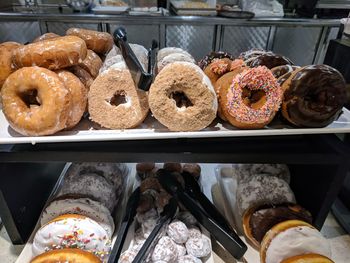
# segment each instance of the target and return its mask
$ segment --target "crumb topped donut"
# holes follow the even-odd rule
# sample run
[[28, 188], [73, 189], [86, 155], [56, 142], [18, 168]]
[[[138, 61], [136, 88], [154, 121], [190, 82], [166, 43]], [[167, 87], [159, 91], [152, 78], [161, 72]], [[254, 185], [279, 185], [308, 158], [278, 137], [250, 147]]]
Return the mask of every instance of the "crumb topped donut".
[[0, 44], [0, 89], [8, 76], [16, 70], [16, 68], [12, 61], [13, 51], [19, 47], [21, 46], [21, 44], [14, 42], [5, 42]]
[[67, 120], [69, 116], [71, 95], [69, 91], [65, 86], [56, 73], [46, 69], [38, 67], [26, 67], [16, 71], [9, 76], [2, 87], [1, 94], [4, 115], [13, 129], [23, 135], [32, 136], [48, 135], [53, 134], [65, 128]]
[[99, 124], [104, 127], [112, 129], [126, 129], [135, 127], [142, 123], [148, 113], [149, 107], [148, 109], [147, 95], [144, 91], [137, 89], [129, 71], [127, 70], [110, 69], [98, 76], [90, 87], [90, 90], [88, 96], [88, 106], [91, 120]]
[[192, 63], [184, 62], [175, 62], [165, 67], [157, 76], [149, 91], [149, 101], [151, 110], [155, 118], [164, 125], [171, 131], [194, 131], [203, 129], [209, 125], [215, 119], [218, 106], [215, 92], [209, 80], [197, 65]]

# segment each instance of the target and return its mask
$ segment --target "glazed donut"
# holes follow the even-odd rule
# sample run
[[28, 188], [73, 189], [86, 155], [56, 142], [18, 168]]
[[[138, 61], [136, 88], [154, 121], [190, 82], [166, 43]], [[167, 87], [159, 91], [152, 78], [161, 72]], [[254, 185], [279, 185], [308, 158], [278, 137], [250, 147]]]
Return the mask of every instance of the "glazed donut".
[[252, 67], [264, 66], [270, 69], [271, 69], [278, 66], [285, 65], [293, 65], [294, 63], [286, 57], [284, 56], [275, 54], [271, 52], [265, 52], [267, 53], [262, 54], [254, 59], [249, 63], [249, 66]]
[[234, 57], [229, 53], [221, 51], [216, 51], [218, 52], [212, 51], [211, 53], [207, 55], [202, 59], [199, 61], [198, 66], [203, 70], [210, 64], [211, 64], [213, 60], [226, 58], [233, 61], [234, 59]]
[[220, 96], [223, 113], [227, 119], [232, 125], [242, 129], [256, 129], [263, 128], [272, 121], [281, 104], [283, 93], [275, 78], [272, 74], [270, 70], [263, 66], [246, 70], [234, 77], [232, 84], [229, 88], [221, 88], [222, 95]]
[[126, 129], [135, 127], [142, 123], [147, 115], [149, 110], [146, 92], [137, 89], [130, 73], [128, 70], [124, 70], [110, 69], [97, 77], [91, 86], [88, 96], [88, 106], [91, 120], [99, 124], [104, 127], [112, 129]]
[[336, 263], [329, 258], [318, 254], [310, 253], [311, 254], [307, 254], [295, 256], [289, 258], [282, 261], [281, 263]]
[[84, 69], [94, 78], [96, 78], [99, 73], [99, 71], [102, 66], [102, 61], [98, 55], [93, 51], [89, 49], [88, 48], [86, 58], [80, 63], [79, 64], [80, 67]]
[[107, 233], [98, 223], [91, 219], [83, 216], [71, 214], [67, 214], [58, 217], [41, 227], [36, 233], [33, 240], [32, 249], [33, 255], [35, 256], [51, 250], [69, 248], [78, 248], [94, 254], [101, 259], [101, 261], [106, 262], [111, 246], [111, 241]]
[[65, 248], [67, 249], [52, 250], [39, 255], [34, 258], [29, 262], [32, 263], [51, 263], [64, 262], [85, 263], [101, 263], [101, 261], [98, 257], [93, 254], [80, 249], [72, 248]]
[[66, 31], [66, 35], [71, 36], [75, 36], [80, 38], [84, 40], [86, 44], [88, 49], [90, 49], [99, 54], [105, 54], [111, 50], [113, 46], [113, 40], [112, 36], [108, 33], [95, 31], [86, 29], [78, 28], [71, 28]]
[[83, 40], [77, 37], [73, 36], [65, 36], [34, 43], [22, 46], [14, 50], [13, 57], [13, 61], [17, 68], [34, 66], [38, 66], [50, 69], [51, 70], [55, 70], [75, 65], [79, 63], [85, 59], [87, 52], [86, 44]]
[[13, 51], [19, 47], [21, 46], [21, 44], [14, 42], [5, 42], [1, 44], [0, 45], [0, 90], [5, 81], [9, 75], [15, 71], [16, 69], [12, 62]]
[[68, 70], [73, 73], [73, 74], [79, 78], [79, 79], [83, 84], [86, 88], [87, 89], [89, 89], [92, 84], [94, 80], [92, 76], [84, 69], [81, 67], [77, 65], [72, 67], [71, 67], [66, 70]]
[[36, 38], [31, 42], [34, 43], [50, 39], [52, 39], [60, 37], [58, 34], [52, 33], [46, 33]]
[[271, 71], [275, 78], [278, 79], [284, 75], [288, 73], [292, 72], [297, 69], [301, 67], [297, 66], [294, 66], [287, 64], [288, 65], [283, 65], [272, 68]]
[[11, 127], [16, 131], [23, 135], [32, 136], [48, 135], [53, 134], [65, 128], [67, 120], [69, 116], [71, 95], [69, 91], [65, 86], [56, 73], [46, 69], [38, 67], [27, 67], [18, 70], [10, 75], [5, 82], [1, 91], [1, 95], [3, 106], [3, 112]]
[[260, 253], [260, 259], [262, 263], [279, 263], [288, 258], [299, 255], [313, 253], [322, 255], [329, 258], [331, 257], [331, 249], [328, 240], [324, 238], [320, 232], [308, 223], [298, 220], [289, 220], [278, 224], [271, 228], [266, 234], [261, 244]]
[[287, 80], [286, 79], [282, 85], [282, 89], [284, 90], [284, 97], [281, 109], [283, 117], [290, 123], [299, 127], [324, 127], [328, 125], [338, 118], [346, 101], [346, 90], [345, 81], [342, 75], [335, 69], [327, 65], [310, 65], [294, 71]]
[[221, 76], [230, 71], [231, 62], [233, 62], [231, 60], [227, 58], [222, 58], [224, 59], [217, 59], [212, 61], [204, 70], [204, 72], [208, 77], [211, 81], [212, 85], [215, 85], [216, 82]]
[[157, 54], [157, 60], [158, 62], [162, 60], [163, 60], [163, 58], [171, 54], [175, 54], [175, 53], [184, 55], [191, 58], [193, 57], [186, 51], [180, 48], [172, 47], [167, 47], [159, 50]]
[[193, 57], [192, 56], [188, 56], [184, 54], [180, 53], [173, 53], [166, 56], [162, 59], [157, 62], [157, 73], [161, 72], [161, 70], [167, 65], [176, 62], [187, 62], [195, 64], [195, 61]]
[[56, 72], [58, 76], [65, 86], [69, 91], [71, 95], [70, 112], [66, 124], [66, 129], [70, 129], [74, 127], [81, 119], [85, 111], [87, 102], [87, 90], [81, 81], [75, 75], [68, 71], [64, 70], [60, 70]]
[[149, 91], [149, 101], [151, 110], [155, 118], [164, 125], [171, 131], [194, 131], [204, 129], [215, 119], [218, 106], [215, 92], [210, 81], [201, 70], [198, 66], [192, 63], [184, 62], [175, 62], [165, 67], [157, 76]]

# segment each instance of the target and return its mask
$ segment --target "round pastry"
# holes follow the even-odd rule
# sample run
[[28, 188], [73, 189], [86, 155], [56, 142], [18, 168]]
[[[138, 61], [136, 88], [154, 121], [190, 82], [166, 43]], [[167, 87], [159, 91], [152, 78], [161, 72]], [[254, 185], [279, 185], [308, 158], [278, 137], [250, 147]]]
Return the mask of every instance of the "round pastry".
[[37, 256], [30, 261], [30, 263], [53, 263], [62, 262], [87, 263], [101, 263], [101, 261], [98, 257], [93, 254], [80, 249], [72, 248], [64, 248], [66, 249], [52, 250], [44, 253]]
[[187, 252], [185, 246], [182, 244], [176, 244], [177, 252], [179, 258], [185, 255], [186, 255]]
[[91, 198], [74, 198], [71, 196], [61, 196], [50, 203], [44, 210], [41, 215], [40, 222], [42, 226], [46, 224], [50, 221], [59, 216], [65, 214], [76, 214], [88, 217], [92, 219], [101, 225], [105, 229], [108, 234], [109, 238], [111, 238], [114, 231], [114, 222], [109, 210], [101, 203], [90, 199]]
[[263, 54], [267, 53], [268, 52], [264, 50], [259, 48], [254, 48], [247, 51], [240, 53], [241, 54], [237, 57], [240, 59], [244, 60], [245, 62], [253, 58], [253, 59]]
[[105, 206], [112, 212], [116, 203], [117, 198], [115, 188], [107, 181], [105, 177], [95, 173], [89, 174], [82, 174], [78, 176], [72, 176], [64, 178], [63, 186], [58, 196], [61, 196], [67, 194], [81, 194], [100, 202]]
[[48, 135], [53, 134], [65, 128], [70, 109], [70, 101], [71, 97], [69, 91], [65, 86], [56, 73], [46, 69], [37, 67], [27, 67], [18, 70], [10, 75], [5, 82], [2, 88], [1, 93], [3, 108], [3, 112], [11, 127], [16, 131], [23, 135], [32, 136]]
[[278, 66], [285, 65], [290, 64], [288, 65], [293, 65], [294, 63], [286, 57], [282, 56], [283, 55], [278, 55], [271, 52], [267, 52], [263, 54], [262, 54], [251, 61], [249, 65], [252, 67], [264, 66], [270, 69], [271, 69]]
[[87, 89], [89, 89], [92, 84], [94, 80], [90, 74], [84, 69], [81, 67], [77, 65], [69, 68], [67, 69], [74, 74], [74, 75], [78, 77], [80, 81], [81, 81], [86, 88]]
[[184, 255], [186, 256], [181, 256], [179, 257], [177, 262], [180, 263], [202, 263], [202, 260], [191, 255]]
[[346, 101], [346, 90], [345, 81], [341, 74], [335, 69], [327, 65], [310, 65], [294, 71], [288, 79], [283, 83], [282, 88], [284, 91], [284, 97], [281, 109], [283, 117], [289, 122], [299, 127], [323, 127], [328, 125], [338, 118]]
[[272, 68], [271, 71], [275, 78], [277, 79], [290, 72], [292, 72], [297, 69], [301, 67], [297, 66], [294, 66], [287, 64], [288, 65], [283, 65]]
[[55, 70], [75, 65], [81, 62], [85, 59], [87, 52], [86, 44], [83, 40], [77, 37], [73, 36], [65, 36], [38, 42], [22, 46], [13, 51], [13, 61], [17, 68], [25, 67], [38, 66], [50, 69], [51, 70]]
[[184, 172], [188, 172], [190, 174], [198, 181], [200, 177], [201, 173], [201, 169], [200, 165], [199, 165], [196, 163], [187, 163], [185, 164], [184, 164], [182, 168]]
[[104, 62], [105, 61], [113, 57], [118, 55], [122, 55], [121, 50], [115, 45], [113, 45], [112, 49], [109, 51], [105, 57], [105, 58]]
[[148, 107], [147, 95], [144, 91], [137, 89], [130, 73], [128, 70], [123, 70], [111, 69], [97, 77], [91, 86], [88, 96], [88, 106], [91, 120], [99, 124], [104, 127], [112, 129], [126, 129], [135, 127], [142, 123], [148, 113], [149, 108]]
[[154, 201], [155, 201], [152, 195], [148, 193], [144, 193], [140, 195], [140, 198], [138, 203], [137, 212], [140, 213], [144, 213], [149, 210], [153, 208], [154, 208]]
[[264, 174], [259, 174], [251, 176], [250, 180], [243, 182], [238, 185], [236, 194], [238, 210], [239, 215], [242, 217], [246, 211], [252, 207], [254, 207], [266, 204], [271, 204], [275, 205], [285, 203], [290, 203], [295, 204], [295, 199], [294, 194], [287, 182], [279, 178], [271, 176], [267, 176]]
[[186, 62], [175, 62], [165, 67], [157, 76], [149, 91], [149, 102], [152, 113], [157, 120], [164, 125], [171, 131], [194, 131], [204, 129], [215, 119], [218, 106], [215, 92], [209, 80], [197, 65]]
[[258, 67], [246, 70], [234, 77], [232, 84], [229, 89], [221, 88], [222, 95], [220, 95], [222, 109], [225, 116], [230, 123], [235, 126], [242, 129], [256, 129], [263, 128], [272, 121], [281, 104], [283, 93], [275, 78], [272, 74], [270, 70], [265, 67]]
[[65, 70], [60, 70], [56, 72], [58, 76], [65, 86], [69, 91], [71, 95], [70, 110], [68, 118], [66, 124], [66, 129], [70, 129], [77, 125], [83, 116], [86, 108], [87, 102], [87, 89], [79, 79], [79, 78], [70, 72]]
[[138, 251], [132, 248], [130, 249], [129, 249], [125, 251], [121, 254], [119, 259], [118, 262], [119, 263], [132, 263], [138, 252]]
[[201, 238], [202, 234], [198, 227], [192, 226], [188, 228], [189, 236], [189, 238]]
[[15, 71], [16, 69], [12, 62], [12, 58], [13, 52], [16, 49], [21, 46], [21, 44], [14, 42], [5, 42], [0, 44], [0, 91], [3, 84], [9, 75]]
[[166, 56], [162, 59], [157, 62], [157, 73], [159, 74], [164, 68], [166, 66], [169, 64], [176, 62], [186, 62], [195, 64], [195, 61], [192, 56], [190, 57], [184, 54], [178, 53], [174, 53]]
[[157, 60], [158, 62], [162, 60], [167, 56], [173, 54], [181, 54], [190, 58], [192, 58], [192, 57], [189, 53], [184, 50], [180, 48], [172, 47], [165, 47], [167, 48], [160, 49], [157, 54]]
[[179, 163], [171, 162], [167, 162], [169, 163], [164, 163], [163, 165], [163, 169], [164, 169], [170, 172], [174, 172], [181, 173], [182, 171], [182, 165]]
[[168, 203], [172, 196], [167, 192], [163, 190], [161, 190], [157, 196], [155, 204], [158, 210], [159, 211], [161, 212]]
[[198, 223], [196, 219], [190, 212], [186, 211], [183, 211], [179, 213], [178, 212], [177, 219], [183, 222], [189, 228], [194, 226]]
[[310, 254], [306, 254], [302, 255], [294, 256], [290, 258], [284, 260], [280, 263], [334, 263], [334, 261], [333, 261], [327, 257], [318, 254], [314, 254], [312, 253]]
[[148, 232], [151, 232], [156, 224], [159, 217], [158, 213], [156, 209], [153, 208], [143, 213], [137, 213], [136, 218], [139, 223], [140, 223], [144, 234]]
[[198, 258], [206, 257], [206, 256], [210, 255], [212, 249], [211, 248], [211, 243], [208, 237], [207, 237], [203, 235], [202, 236], [201, 238], [189, 238], [185, 244], [186, 248], [188, 254]]
[[189, 237], [189, 234], [188, 229], [184, 223], [180, 221], [175, 221], [171, 223], [170, 223], [167, 228], [167, 234], [174, 242], [178, 244], [182, 244], [186, 242]]
[[310, 212], [298, 205], [293, 204], [289, 204], [273, 205], [268, 204], [258, 207], [253, 207], [249, 209], [244, 213], [243, 218], [243, 226], [244, 232], [246, 236], [256, 247], [260, 247], [260, 244], [265, 234], [269, 230], [275, 225], [281, 222], [288, 220], [301, 220], [311, 224], [312, 222], [312, 217]]
[[149, 70], [148, 69], [148, 52], [146, 48], [144, 46], [136, 44], [130, 44], [130, 47], [134, 53], [140, 63], [145, 71]]
[[113, 39], [111, 35], [109, 33], [101, 32], [90, 30], [79, 28], [71, 28], [67, 30], [66, 35], [71, 36], [75, 36], [80, 38], [84, 40], [88, 49], [90, 49], [99, 54], [105, 54], [111, 50], [113, 46]]
[[233, 56], [229, 53], [222, 51], [212, 51], [210, 54], [206, 55], [203, 59], [199, 61], [198, 66], [203, 70], [210, 64], [211, 64], [213, 60], [217, 59], [221, 59], [226, 58], [230, 60], [234, 60], [234, 56]]
[[38, 42], [50, 39], [52, 39], [60, 37], [60, 35], [53, 33], [46, 33], [36, 38], [31, 42], [33, 43]]
[[111, 241], [109, 238], [107, 233], [98, 223], [91, 219], [83, 216], [70, 214], [66, 214], [58, 217], [44, 225], [37, 231], [33, 240], [32, 249], [33, 255], [36, 256], [50, 250], [69, 248], [78, 248], [94, 254], [99, 257], [102, 261], [106, 262], [111, 246]]
[[331, 251], [329, 242], [322, 235], [319, 231], [309, 224], [305, 222], [297, 220], [289, 220], [284, 222], [283, 222], [276, 225], [266, 233], [261, 244], [260, 253], [260, 258], [262, 263], [279, 263], [293, 256], [313, 253], [322, 255], [331, 258]]
[[212, 61], [204, 70], [204, 72], [208, 77], [213, 85], [215, 85], [216, 82], [221, 76], [230, 71], [231, 65], [231, 60], [227, 58], [222, 58], [224, 59], [217, 59]]
[[178, 256], [177, 252], [177, 248], [176, 245], [172, 239], [166, 236], [163, 236], [158, 242], [154, 249], [154, 250], [152, 254], [152, 261], [157, 261], [161, 260], [167, 262], [176, 262]]
[[155, 190], [158, 192], [160, 192], [161, 188], [162, 188], [157, 178], [153, 177], [149, 177], [147, 178], [141, 182], [140, 187], [140, 189], [141, 193], [142, 193], [150, 189]]
[[100, 74], [111, 68], [127, 69], [127, 66], [122, 55], [120, 54], [115, 56], [114, 56], [106, 59], [101, 67], [99, 72]]
[[84, 69], [94, 78], [96, 78], [99, 73], [99, 71], [102, 66], [102, 61], [98, 55], [93, 51], [89, 49], [88, 48], [86, 58], [80, 63], [79, 64], [80, 67]]
[[155, 163], [148, 163], [144, 162], [146, 163], [140, 163], [136, 164], [136, 170], [137, 174], [141, 180], [143, 180], [149, 176], [151, 175], [155, 168]]

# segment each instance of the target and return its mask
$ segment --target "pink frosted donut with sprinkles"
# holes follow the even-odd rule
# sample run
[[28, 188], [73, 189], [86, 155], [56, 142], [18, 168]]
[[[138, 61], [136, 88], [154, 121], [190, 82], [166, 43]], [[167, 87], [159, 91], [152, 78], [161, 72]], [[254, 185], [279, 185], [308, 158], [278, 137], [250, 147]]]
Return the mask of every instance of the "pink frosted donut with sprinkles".
[[268, 68], [264, 66], [258, 66], [260, 67], [248, 69], [236, 75], [233, 79], [231, 86], [228, 88], [226, 96], [226, 106], [225, 115], [230, 123], [236, 127], [243, 129], [258, 129], [263, 128], [272, 121], [282, 102], [283, 92], [276, 79]]

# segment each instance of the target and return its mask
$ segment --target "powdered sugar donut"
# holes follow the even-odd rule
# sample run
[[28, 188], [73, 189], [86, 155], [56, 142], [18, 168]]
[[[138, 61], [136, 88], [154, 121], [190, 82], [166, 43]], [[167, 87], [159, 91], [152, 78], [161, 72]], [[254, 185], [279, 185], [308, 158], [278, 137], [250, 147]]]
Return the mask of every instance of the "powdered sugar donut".
[[147, 71], [148, 67], [148, 52], [146, 48], [141, 45], [137, 44], [130, 44], [130, 46], [138, 60], [142, 66], [145, 71]]
[[159, 261], [161, 260], [167, 262], [175, 263], [178, 257], [176, 244], [172, 240], [172, 239], [167, 236], [163, 236], [159, 241], [157, 245], [156, 245], [152, 254], [152, 261]]
[[122, 55], [120, 54], [118, 54], [118, 55], [110, 57], [111, 58], [106, 58], [102, 66], [99, 71], [100, 75], [101, 74], [107, 70], [112, 67], [115, 68], [123, 69], [127, 69], [127, 67]]
[[168, 225], [167, 232], [168, 235], [175, 243], [182, 244], [186, 242], [189, 236], [188, 228], [186, 226], [183, 222], [179, 221], [174, 221], [176, 222], [173, 222]]
[[132, 249], [127, 249], [129, 250], [124, 251], [120, 256], [118, 263], [132, 263], [138, 252], [137, 251]]
[[189, 228], [194, 226], [198, 223], [196, 219], [190, 212], [186, 211], [183, 211], [179, 213], [178, 212], [177, 219], [183, 222]]
[[178, 257], [180, 257], [186, 255], [187, 252], [185, 246], [182, 244], [176, 244], [177, 251]]
[[157, 62], [157, 72], [160, 73], [164, 68], [166, 66], [169, 64], [176, 62], [187, 62], [196, 64], [195, 63], [195, 59], [194, 61], [193, 57], [185, 55], [185, 54], [178, 53], [174, 53], [166, 56], [162, 59]]
[[187, 255], [179, 257], [178, 262], [179, 263], [202, 263], [202, 260], [191, 255]]
[[176, 54], [181, 54], [191, 58], [192, 57], [189, 53], [184, 50], [180, 48], [174, 47], [165, 47], [167, 48], [160, 49], [158, 52], [157, 56], [157, 60], [158, 62], [162, 60], [165, 57], [171, 54], [178, 53]]
[[200, 68], [195, 64], [187, 62], [175, 62], [165, 67], [157, 76], [149, 91], [149, 104], [154, 117], [171, 131], [194, 131], [204, 129], [215, 119], [218, 106], [216, 94], [210, 81]]
[[208, 256], [211, 252], [211, 243], [208, 237], [202, 235], [201, 238], [189, 238], [185, 245], [186, 247], [187, 253], [195, 257], [201, 258], [204, 257]]
[[189, 228], [188, 227], [189, 237], [190, 238], [201, 238], [202, 234], [202, 233], [199, 228], [198, 228], [194, 226], [193, 226]]

